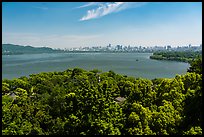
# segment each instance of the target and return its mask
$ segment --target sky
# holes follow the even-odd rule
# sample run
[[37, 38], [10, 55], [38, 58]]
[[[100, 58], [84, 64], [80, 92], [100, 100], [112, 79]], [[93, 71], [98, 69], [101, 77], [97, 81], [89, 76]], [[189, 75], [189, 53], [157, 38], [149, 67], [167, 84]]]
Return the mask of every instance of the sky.
[[36, 47], [67, 48], [83, 47], [106, 46], [109, 44], [116, 45], [144, 46], [148, 47], [153, 46], [162, 46], [171, 45], [172, 47], [181, 46], [185, 46], [190, 44], [194, 45], [198, 45], [202, 44], [202, 2], [2, 2], [2, 43], [4, 44], [8, 43], [22, 45], [28, 45]]

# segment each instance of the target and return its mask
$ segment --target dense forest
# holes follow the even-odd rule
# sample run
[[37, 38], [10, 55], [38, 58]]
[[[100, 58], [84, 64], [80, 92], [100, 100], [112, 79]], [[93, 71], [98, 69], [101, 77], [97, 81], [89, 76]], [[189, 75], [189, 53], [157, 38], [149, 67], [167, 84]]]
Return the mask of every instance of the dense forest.
[[5, 135], [90, 135], [202, 135], [202, 115], [201, 111], [202, 105], [202, 59], [198, 58], [191, 62], [191, 66], [184, 75], [177, 75], [173, 78], [159, 78], [150, 80], [148, 79], [129, 77], [114, 73], [113, 71], [106, 72], [102, 72], [96, 69], [88, 71], [79, 68], [69, 69], [62, 72], [53, 72], [33, 74], [28, 77], [21, 77], [17, 79], [10, 80], [6, 79], [2, 79], [2, 134]]
[[159, 52], [154, 52], [152, 56], [150, 56], [150, 59], [165, 60], [171, 60], [175, 61], [188, 62], [192, 61], [194, 59], [202, 56], [202, 51], [168, 51], [164, 52], [158, 51]]

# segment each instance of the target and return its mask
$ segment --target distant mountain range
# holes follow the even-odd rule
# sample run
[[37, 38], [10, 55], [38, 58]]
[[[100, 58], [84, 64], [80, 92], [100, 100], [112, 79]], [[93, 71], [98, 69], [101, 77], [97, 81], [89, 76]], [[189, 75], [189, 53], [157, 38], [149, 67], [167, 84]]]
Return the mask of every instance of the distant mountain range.
[[51, 48], [47, 47], [40, 47], [24, 46], [20, 45], [8, 44], [2, 44], [2, 55], [10, 55], [25, 54], [29, 54], [44, 53], [60, 52], [62, 51], [60, 50], [55, 50]]

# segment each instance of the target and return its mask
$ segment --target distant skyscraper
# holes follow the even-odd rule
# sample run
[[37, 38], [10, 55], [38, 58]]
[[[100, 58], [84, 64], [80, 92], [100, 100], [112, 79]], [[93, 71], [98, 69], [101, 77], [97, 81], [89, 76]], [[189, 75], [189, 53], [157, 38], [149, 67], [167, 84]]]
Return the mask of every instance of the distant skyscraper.
[[167, 50], [171, 49], [171, 46], [169, 44], [167, 47]]
[[115, 46], [117, 47], [117, 50], [122, 50], [122, 44], [121, 46], [119, 45]]

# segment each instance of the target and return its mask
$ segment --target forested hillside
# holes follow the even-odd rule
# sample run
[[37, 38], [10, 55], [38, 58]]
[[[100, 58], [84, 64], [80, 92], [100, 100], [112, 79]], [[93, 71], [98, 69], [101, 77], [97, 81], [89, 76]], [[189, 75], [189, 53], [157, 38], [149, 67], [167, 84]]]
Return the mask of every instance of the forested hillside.
[[6, 44], [2, 44], [2, 54], [5, 55], [21, 54], [26, 54], [41, 53], [48, 53], [55, 52], [58, 50], [53, 50], [52, 48], [44, 47], [40, 47], [24, 46], [20, 45]]
[[[124, 76], [117, 74], [112, 71], [103, 73], [97, 70], [88, 71], [78, 68], [72, 69], [68, 69], [62, 72], [50, 72], [30, 75], [30, 77], [23, 77], [12, 80], [3, 79], [2, 84], [2, 131], [3, 135], [76, 135], [163, 135], [191, 135], [202, 134], [202, 118], [201, 114], [202, 102], [202, 75], [201, 70], [195, 69], [198, 65], [191, 63], [191, 67], [185, 75], [177, 75], [171, 79], [155, 79], [151, 80]], [[202, 64], [202, 60], [196, 62]]]

